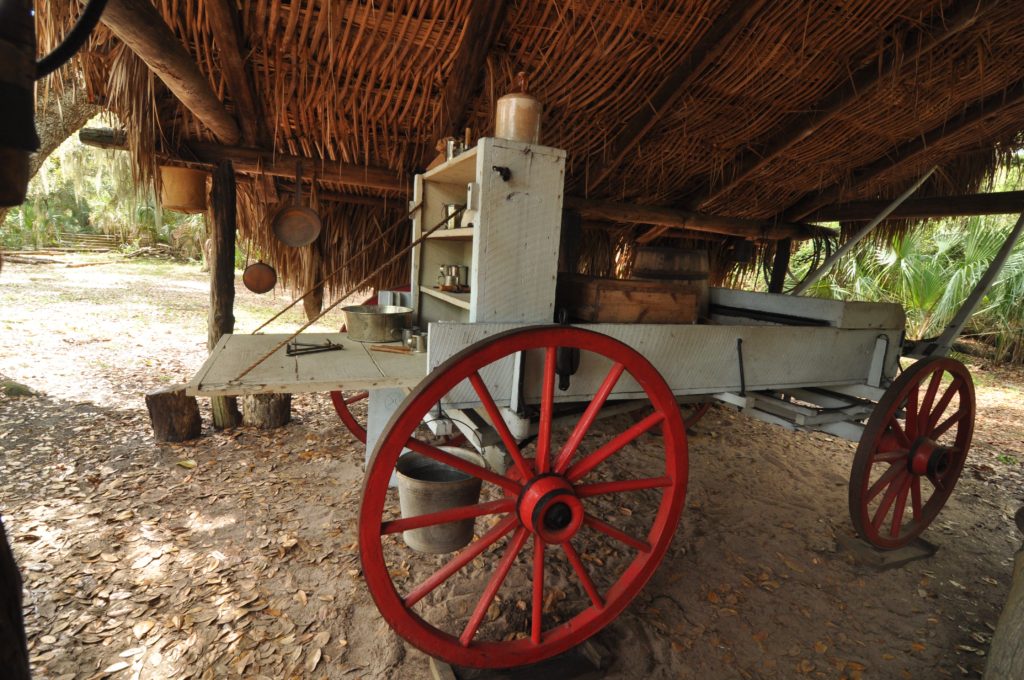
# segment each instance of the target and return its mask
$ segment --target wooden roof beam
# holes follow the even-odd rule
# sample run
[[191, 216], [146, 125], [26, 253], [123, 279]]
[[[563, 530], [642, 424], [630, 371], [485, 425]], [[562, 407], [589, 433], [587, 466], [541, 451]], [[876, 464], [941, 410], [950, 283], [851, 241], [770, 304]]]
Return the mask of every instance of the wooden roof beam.
[[[160, 153], [161, 157], [179, 163], [211, 165], [227, 160], [232, 162], [236, 172], [267, 175], [294, 179], [297, 162], [301, 162], [307, 177], [315, 170], [320, 181], [378, 190], [406, 193], [408, 188], [397, 172], [385, 168], [337, 162], [324, 159], [301, 157], [254, 148], [223, 145], [195, 140], [186, 140], [182, 146], [182, 154]], [[80, 142], [87, 145], [110, 149], [127, 149], [124, 131], [102, 128], [83, 128], [79, 133]]]
[[138, 56], [196, 118], [223, 143], [232, 144], [239, 142], [241, 136], [238, 125], [217, 97], [209, 81], [199, 70], [193, 59], [174, 34], [150, 0], [109, 0], [100, 20]]
[[[927, 152], [944, 139], [989, 120], [1007, 107], [1024, 103], [1024, 80], [1020, 80], [1005, 89], [972, 104], [957, 116], [953, 116], [943, 124], [912, 140], [901, 145], [874, 162], [855, 171], [849, 183], [844, 187], [848, 190], [856, 190], [886, 172]], [[784, 221], [795, 221], [802, 220], [819, 209], [836, 202], [844, 185], [838, 183], [805, 197], [782, 212], [779, 218]]]
[[565, 207], [575, 210], [585, 219], [590, 220], [654, 225], [664, 231], [679, 229], [741, 237], [751, 240], [792, 238], [798, 240], [804, 240], [819, 236], [835, 236], [835, 231], [814, 225], [709, 215], [663, 207], [645, 206], [587, 199], [578, 197], [566, 196], [564, 200]]
[[257, 105], [252, 85], [252, 80], [247, 70], [243, 56], [242, 39], [235, 0], [207, 0], [205, 4], [206, 12], [213, 38], [217, 45], [226, 83], [234, 104], [236, 116], [241, 127], [243, 143], [250, 146], [266, 141], [262, 123], [263, 118]]
[[851, 104], [872, 94], [879, 85], [888, 81], [905, 67], [975, 24], [984, 13], [999, 5], [999, 1], [981, 4], [976, 0], [962, 0], [954, 6], [952, 14], [947, 10], [930, 23], [932, 29], [910, 34], [899, 51], [892, 47], [884, 57], [881, 66], [875, 62], [869, 63], [851, 75], [848, 81], [812, 106], [810, 111], [796, 118], [756, 152], [750, 151], [737, 156], [722, 174], [726, 180], [715, 189], [706, 188], [686, 202], [689, 206], [699, 208], [713, 202], [789, 148], [813, 134]]
[[[910, 198], [894, 210], [887, 219], [923, 219], [966, 216], [979, 216], [1009, 214], [1018, 214], [1024, 211], [1024, 191], [1008, 191], [956, 196], [942, 196], [923, 198]], [[892, 202], [887, 200], [863, 201], [826, 206], [809, 215], [808, 219], [815, 222], [833, 221], [854, 222], [871, 220]]]
[[631, 153], [644, 136], [671, 110], [704, 69], [716, 60], [732, 40], [748, 25], [749, 21], [763, 6], [765, 0], [733, 0], [723, 13], [717, 18], [679, 64], [672, 71], [649, 99], [646, 106], [632, 117], [608, 145], [602, 161], [595, 161], [586, 168], [586, 188], [588, 192], [604, 182]]
[[443, 115], [443, 134], [460, 138], [469, 114], [469, 110], [475, 95], [480, 89], [485, 71], [483, 67], [487, 56], [496, 40], [505, 18], [508, 4], [507, 0], [491, 0], [487, 2], [472, 2], [463, 32], [462, 40], [455, 55], [442, 97]]

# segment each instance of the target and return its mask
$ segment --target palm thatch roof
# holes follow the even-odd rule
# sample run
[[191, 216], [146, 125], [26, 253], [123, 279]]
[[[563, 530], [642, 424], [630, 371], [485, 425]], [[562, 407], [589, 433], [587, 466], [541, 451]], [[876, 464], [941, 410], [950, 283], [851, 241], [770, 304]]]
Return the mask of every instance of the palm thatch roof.
[[[568, 150], [567, 192], [585, 200], [620, 201], [765, 221], [798, 221], [831, 204], [895, 196], [935, 164], [939, 169], [917, 196], [961, 194], [976, 191], [999, 161], [1019, 148], [1024, 122], [1024, 15], [1017, 0], [653, 0], [638, 2], [600, 0], [153, 0], [163, 21], [224, 110], [215, 115], [185, 106], [111, 29], [102, 26], [70, 68], [82, 70], [89, 96], [122, 118], [140, 179], [151, 180], [158, 157], [207, 162], [210, 146], [263, 149], [271, 157], [303, 157], [320, 170], [317, 182], [328, 225], [317, 249], [323, 272], [341, 265], [368, 238], [402, 215], [412, 175], [435, 158], [437, 139], [471, 128], [475, 137], [491, 134], [495, 101], [510, 88], [515, 72], [526, 71], [532, 93], [546, 105], [542, 143]], [[272, 239], [262, 222], [275, 200], [287, 200], [287, 179], [266, 183], [266, 157], [235, 167], [258, 178], [242, 188], [243, 233], [274, 259], [285, 280], [297, 285], [310, 265]], [[585, 231], [600, 250], [628, 247], [637, 238], [717, 239], [706, 234], [632, 224]], [[37, 17], [43, 50], [66, 30], [78, 8], [42, 2]], [[387, 244], [336, 276], [332, 287], [345, 287], [409, 238], [404, 226]], [[150, 0], [110, 0], [130, 11]], [[400, 267], [379, 281], [392, 284], [404, 274]]]

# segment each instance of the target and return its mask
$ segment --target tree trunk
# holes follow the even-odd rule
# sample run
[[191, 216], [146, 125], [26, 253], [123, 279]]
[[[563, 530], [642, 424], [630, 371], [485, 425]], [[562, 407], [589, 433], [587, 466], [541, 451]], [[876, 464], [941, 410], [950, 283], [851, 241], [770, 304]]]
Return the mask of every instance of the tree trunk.
[[253, 426], [262, 429], [269, 429], [281, 427], [290, 422], [291, 416], [290, 412], [291, 394], [257, 394], [255, 395], [247, 395], [242, 398], [243, 424]]
[[[990, 649], [984, 677], [988, 680], [998, 680], [1024, 677], [1024, 545], [1016, 554], [1011, 588], [1005, 607], [997, 623]], [[1024, 533], [1024, 506], [1015, 514], [1019, 529]]]
[[146, 394], [145, 399], [155, 438], [160, 441], [178, 442], [199, 437], [202, 429], [202, 423], [197, 401], [194, 397], [186, 396], [184, 385], [173, 385]]
[[[236, 196], [234, 171], [231, 161], [222, 161], [216, 168], [213, 174], [211, 194], [212, 228], [211, 296], [208, 332], [208, 349], [212, 350], [223, 335], [233, 333], [234, 267], [236, 216]], [[232, 397], [212, 397], [211, 402], [215, 429], [235, 428], [241, 420], [236, 399]]]

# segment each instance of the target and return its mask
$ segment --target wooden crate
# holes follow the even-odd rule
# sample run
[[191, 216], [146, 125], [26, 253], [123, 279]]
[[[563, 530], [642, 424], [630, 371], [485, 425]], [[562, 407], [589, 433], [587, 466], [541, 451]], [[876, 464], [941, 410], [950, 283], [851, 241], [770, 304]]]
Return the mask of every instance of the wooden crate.
[[607, 279], [562, 273], [558, 277], [557, 306], [568, 310], [572, 319], [589, 322], [670, 324], [696, 323], [699, 312], [699, 296], [688, 284], [669, 281], [646, 281]]
[[638, 247], [631, 273], [631, 279], [636, 280], [655, 281], [680, 285], [683, 289], [696, 293], [698, 301], [698, 314], [700, 318], [706, 318], [708, 314], [709, 289], [708, 285], [709, 271], [709, 254], [707, 250], [678, 249], [645, 246]]

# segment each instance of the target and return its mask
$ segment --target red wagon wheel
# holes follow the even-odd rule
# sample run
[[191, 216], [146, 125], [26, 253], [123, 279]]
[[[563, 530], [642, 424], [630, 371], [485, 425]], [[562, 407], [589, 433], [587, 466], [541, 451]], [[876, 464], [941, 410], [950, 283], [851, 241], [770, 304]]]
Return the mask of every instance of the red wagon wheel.
[[975, 413], [975, 399], [972, 379], [965, 365], [953, 359], [941, 357], [918, 361], [903, 373], [886, 392], [871, 415], [861, 438], [853, 464], [849, 489], [849, 506], [854, 527], [863, 539], [882, 550], [903, 547], [923, 532], [937, 515], [950, 495], [961, 473], [971, 443]]
[[[392, 417], [374, 453], [365, 482], [359, 522], [361, 560], [368, 588], [384, 618], [401, 636], [425, 652], [455, 664], [479, 667], [509, 667], [536, 662], [573, 647], [613, 620], [643, 587], [662, 559], [684, 508], [688, 465], [685, 430], [675, 398], [655, 368], [635, 350], [608, 336], [572, 327], [545, 325], [498, 334], [463, 350], [433, 371], [407, 398]], [[388, 519], [395, 503], [387, 484], [404, 446], [482, 480], [485, 493], [478, 503], [401, 519]], [[481, 404], [513, 462], [506, 474], [491, 471], [418, 440], [413, 435], [425, 415], [451, 399], [453, 389]], [[496, 401], [507, 401], [484, 376], [500, 374], [518, 352], [526, 352], [528, 366], [537, 366], [540, 395], [539, 431], [530, 451], [518, 445], [502, 418]], [[604, 376], [586, 395], [587, 407], [573, 427], [554, 428], [552, 412], [555, 398], [556, 350], [563, 346], [581, 350], [581, 375]], [[398, 537], [402, 531], [476, 518], [477, 538], [455, 555], [425, 557], [424, 569], [411, 563], [418, 554], [406, 549]], [[617, 383], [651, 401], [653, 413], [610, 437], [590, 429]], [[657, 447], [656, 472], [648, 477], [617, 473], [622, 448], [659, 423], [665, 436], [646, 446]], [[500, 557], [489, 570], [478, 558], [507, 537]], [[635, 500], [645, 504], [625, 529], [619, 509]], [[505, 622], [517, 621], [511, 629], [499, 627], [498, 613], [506, 611]], [[451, 612], [461, 593], [466, 599], [465, 609]]]
[[367, 399], [369, 395], [369, 391], [351, 392], [344, 393], [340, 391], [331, 391], [330, 395], [333, 405], [339, 417], [352, 435], [365, 444], [367, 440], [367, 433], [364, 425], [357, 420], [349, 407], [354, 404]]

